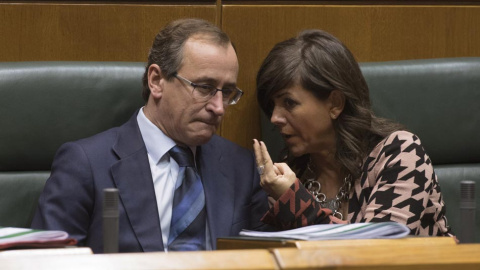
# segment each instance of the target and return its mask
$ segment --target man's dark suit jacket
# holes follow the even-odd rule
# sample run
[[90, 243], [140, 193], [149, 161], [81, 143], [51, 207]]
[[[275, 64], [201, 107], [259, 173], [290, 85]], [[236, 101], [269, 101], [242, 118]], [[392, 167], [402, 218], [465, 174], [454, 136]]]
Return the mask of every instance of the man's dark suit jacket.
[[[31, 228], [57, 230], [64, 230], [79, 241], [79, 245], [90, 246], [95, 253], [103, 252], [102, 227], [102, 205], [103, 189], [115, 187], [119, 189], [119, 252], [164, 251], [153, 182], [146, 149], [137, 122], [135, 114], [128, 122], [121, 126], [82, 140], [65, 144], [59, 149], [53, 162], [51, 175], [39, 200], [39, 204]], [[251, 152], [227, 140], [215, 135], [209, 142], [199, 147], [197, 151], [197, 162], [205, 190], [207, 216], [212, 246], [215, 250], [217, 237], [237, 236], [241, 229], [257, 229], [262, 226], [260, 219], [268, 209], [267, 195], [260, 187], [254, 158]]]

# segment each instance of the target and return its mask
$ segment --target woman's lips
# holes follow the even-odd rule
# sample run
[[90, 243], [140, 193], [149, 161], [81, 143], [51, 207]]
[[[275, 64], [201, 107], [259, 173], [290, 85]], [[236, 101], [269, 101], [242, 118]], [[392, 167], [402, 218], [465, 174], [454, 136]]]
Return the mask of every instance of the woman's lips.
[[294, 136], [292, 135], [283, 133], [281, 134], [283, 138], [286, 142], [291, 138]]

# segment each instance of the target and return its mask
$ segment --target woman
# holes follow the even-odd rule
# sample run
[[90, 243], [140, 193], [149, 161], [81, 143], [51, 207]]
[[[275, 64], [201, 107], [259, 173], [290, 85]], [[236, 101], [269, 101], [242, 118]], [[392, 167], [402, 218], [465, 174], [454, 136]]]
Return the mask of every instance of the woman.
[[417, 136], [405, 130], [401, 125], [375, 116], [371, 109], [367, 84], [356, 61], [351, 53], [338, 39], [321, 30], [308, 30], [300, 33], [297, 37], [278, 43], [264, 61], [257, 75], [257, 98], [262, 109], [271, 119], [283, 137], [287, 147], [283, 163], [273, 164], [264, 143], [254, 140], [254, 147], [262, 186], [275, 201], [263, 218], [264, 222], [280, 229], [289, 229], [313, 224], [328, 223], [348, 223], [394, 221], [408, 225], [412, 235], [449, 235], [442, 195], [430, 160]]

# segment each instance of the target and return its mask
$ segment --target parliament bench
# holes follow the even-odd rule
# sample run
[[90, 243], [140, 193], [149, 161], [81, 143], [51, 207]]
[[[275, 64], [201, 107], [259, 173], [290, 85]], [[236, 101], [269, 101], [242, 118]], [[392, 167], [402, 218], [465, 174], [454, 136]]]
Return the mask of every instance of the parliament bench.
[[[86, 137], [123, 123], [144, 103], [141, 97], [142, 86], [141, 79], [146, 63], [137, 62], [0, 62], [0, 226], [29, 227], [43, 186], [50, 173], [50, 167], [56, 151], [62, 143]], [[361, 67], [370, 88], [372, 102], [375, 113], [402, 123], [419, 136], [431, 158], [441, 186], [447, 208], [448, 221], [456, 234], [460, 229], [459, 214], [460, 180], [472, 180], [476, 182], [476, 194], [480, 194], [480, 142], [477, 138], [480, 133], [480, 58], [449, 58], [368, 63], [361, 63]], [[274, 158], [283, 147], [282, 139], [272, 128], [271, 123], [262, 114], [262, 137]], [[476, 232], [480, 231], [480, 200], [476, 199]], [[480, 233], [476, 234], [476, 242], [480, 242]]]
[[0, 65], [0, 226], [29, 227], [38, 202], [38, 198], [50, 173], [50, 168], [56, 151], [62, 143], [86, 137], [115, 126], [119, 126], [129, 119], [136, 110], [142, 106], [142, 77], [146, 64], [139, 62], [5, 62]]

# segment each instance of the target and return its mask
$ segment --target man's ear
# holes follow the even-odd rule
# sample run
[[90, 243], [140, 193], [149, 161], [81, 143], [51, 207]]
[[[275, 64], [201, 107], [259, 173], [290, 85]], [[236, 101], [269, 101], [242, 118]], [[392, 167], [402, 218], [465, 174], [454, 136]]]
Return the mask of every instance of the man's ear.
[[160, 67], [156, 64], [153, 64], [149, 66], [148, 71], [148, 85], [150, 90], [150, 94], [153, 98], [157, 99], [161, 98], [162, 94], [163, 94], [164, 80]]
[[344, 108], [345, 104], [345, 95], [339, 90], [333, 90], [330, 94], [328, 100], [329, 98], [330, 104], [330, 115], [331, 119], [337, 119], [342, 112]]

